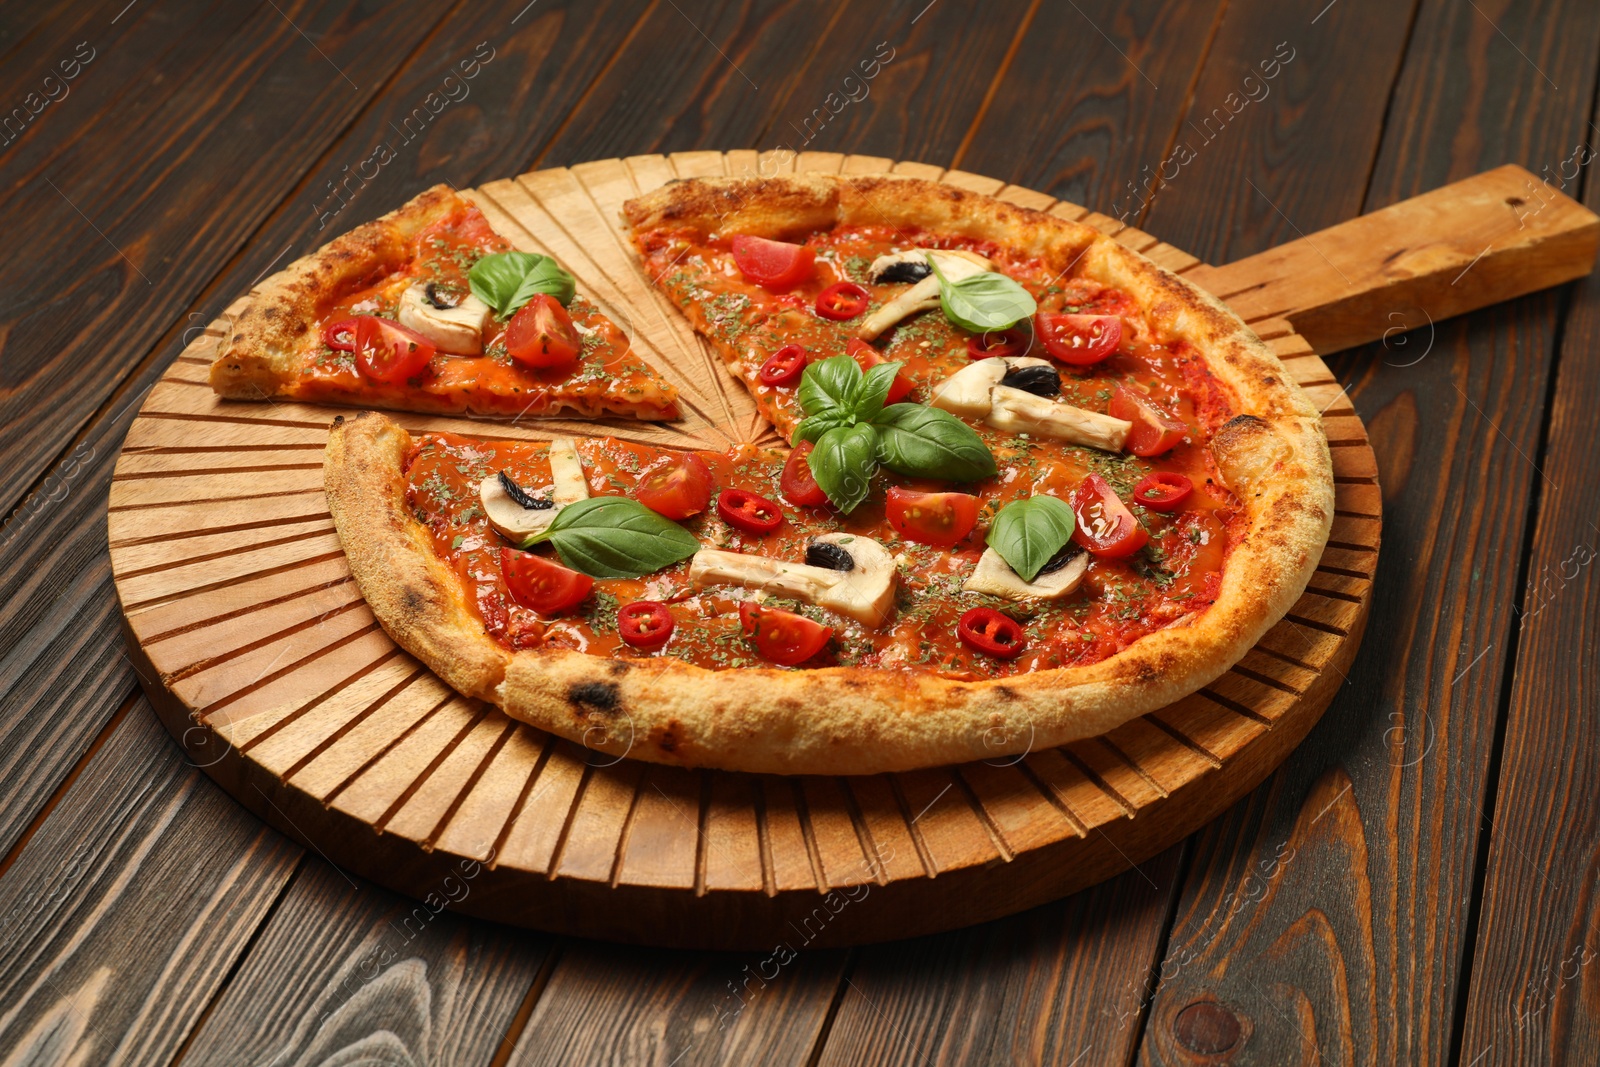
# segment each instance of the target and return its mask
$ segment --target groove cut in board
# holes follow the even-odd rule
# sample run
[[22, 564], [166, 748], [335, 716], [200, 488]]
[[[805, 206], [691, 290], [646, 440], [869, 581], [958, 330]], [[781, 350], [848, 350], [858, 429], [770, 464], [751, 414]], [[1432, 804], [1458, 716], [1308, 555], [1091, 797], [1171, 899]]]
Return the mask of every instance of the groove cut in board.
[[[208, 367], [238, 303], [180, 355], [145, 401], [118, 462], [108, 510], [111, 557], [132, 657], [154, 706], [190, 757], [251, 811], [346, 868], [416, 897], [509, 923], [612, 940], [700, 948], [820, 947], [908, 937], [1000, 917], [1079, 890], [1154, 855], [1209, 821], [1267, 776], [1316, 722], [1350, 666], [1366, 620], [1382, 522], [1376, 466], [1363, 426], [1325, 364], [1280, 318], [1254, 325], [1324, 412], [1336, 470], [1337, 515], [1330, 548], [1303, 598], [1234, 669], [1194, 695], [1089, 741], [990, 762], [865, 778], [777, 777], [663, 767], [603, 755], [542, 733], [453, 692], [387, 638], [352, 582], [322, 494], [321, 450], [336, 409], [306, 404], [219, 402], [208, 385]], [[617, 421], [510, 423], [397, 414], [405, 426], [508, 439], [601, 434], [667, 446], [719, 448], [774, 436], [743, 389], [639, 270], [618, 218], [622, 201], [681, 176], [801, 171], [913, 173], [1087, 222], [1179, 273], [1200, 266], [1196, 259], [1084, 208], [976, 175], [856, 155], [695, 152], [608, 160], [527, 174], [468, 192], [518, 248], [554, 254], [682, 392], [685, 418], [666, 426]]]

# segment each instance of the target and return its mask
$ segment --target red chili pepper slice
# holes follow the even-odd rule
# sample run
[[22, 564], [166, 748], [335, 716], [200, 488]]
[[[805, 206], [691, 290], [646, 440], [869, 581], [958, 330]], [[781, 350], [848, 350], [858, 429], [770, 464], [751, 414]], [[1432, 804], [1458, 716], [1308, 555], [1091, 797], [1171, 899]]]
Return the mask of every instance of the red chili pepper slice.
[[655, 601], [636, 601], [622, 607], [617, 614], [617, 623], [619, 635], [626, 644], [642, 650], [654, 650], [666, 644], [676, 625], [666, 605]]
[[865, 288], [852, 282], [841, 281], [827, 287], [816, 297], [815, 308], [818, 314], [825, 318], [836, 321], [841, 321], [853, 318], [865, 311], [870, 301], [870, 294]]
[[1135, 488], [1133, 496], [1139, 504], [1156, 511], [1167, 512], [1175, 510], [1186, 501], [1193, 491], [1193, 483], [1187, 476], [1173, 472], [1155, 472], [1140, 481]]
[[729, 524], [746, 533], [758, 536], [764, 536], [778, 529], [783, 521], [783, 513], [777, 504], [767, 499], [741, 489], [726, 489], [719, 494], [716, 505], [718, 513]]
[[1023, 355], [1030, 349], [1031, 335], [1026, 331], [1016, 327], [1002, 331], [991, 331], [969, 337], [966, 342], [969, 359], [976, 360], [990, 358], [1009, 358]]
[[324, 326], [322, 333], [322, 341], [330, 348], [340, 351], [353, 351], [356, 343], [357, 317], [352, 317], [331, 322]]
[[764, 384], [776, 387], [790, 386], [799, 382], [803, 376], [808, 360], [807, 351], [800, 344], [788, 344], [781, 348], [764, 362], [758, 372], [758, 378]]
[[958, 635], [963, 642], [976, 651], [996, 658], [1011, 659], [1020, 654], [1025, 646], [1022, 627], [1014, 620], [991, 608], [979, 607], [968, 610], [959, 618], [957, 630]]

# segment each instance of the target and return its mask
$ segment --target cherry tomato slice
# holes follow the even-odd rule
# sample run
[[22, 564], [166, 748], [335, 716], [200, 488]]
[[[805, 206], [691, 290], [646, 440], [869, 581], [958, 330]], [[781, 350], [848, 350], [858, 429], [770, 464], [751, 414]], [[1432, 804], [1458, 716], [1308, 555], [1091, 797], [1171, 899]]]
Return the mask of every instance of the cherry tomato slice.
[[737, 235], [732, 238], [731, 249], [735, 261], [746, 280], [772, 290], [788, 289], [811, 278], [814, 272], [814, 250], [803, 245], [746, 235]]
[[1132, 423], [1125, 445], [1135, 455], [1143, 457], [1156, 456], [1168, 451], [1182, 441], [1188, 429], [1182, 422], [1175, 419], [1141, 392], [1119, 384], [1108, 406], [1108, 413], [1113, 417]]
[[740, 603], [741, 631], [762, 657], [781, 665], [792, 666], [805, 662], [821, 652], [833, 634], [832, 628], [800, 615], [779, 609], [761, 606], [751, 600]]
[[792, 504], [799, 506], [815, 507], [827, 505], [828, 501], [826, 494], [817, 483], [809, 465], [808, 457], [815, 447], [812, 441], [803, 441], [791, 451], [780, 476], [779, 483], [782, 496]]
[[512, 317], [505, 334], [508, 355], [526, 366], [537, 368], [561, 367], [574, 362], [581, 348], [581, 339], [567, 311], [556, 298], [548, 294], [537, 294]]
[[966, 342], [969, 359], [976, 360], [988, 358], [1010, 358], [1024, 355], [1030, 349], [1030, 336], [1027, 331], [1015, 327], [1004, 331], [991, 331], [969, 337]]
[[1096, 556], [1109, 559], [1119, 559], [1129, 556], [1148, 541], [1148, 532], [1141, 526], [1104, 478], [1091, 472], [1071, 494], [1071, 503], [1077, 520], [1072, 539]]
[[[846, 351], [864, 371], [888, 360], [870, 344], [857, 338], [850, 338], [846, 346]], [[910, 393], [915, 383], [902, 371], [895, 376], [885, 400], [885, 405], [897, 403]]]
[[1051, 355], [1062, 362], [1076, 366], [1089, 366], [1101, 362], [1116, 352], [1121, 344], [1123, 329], [1121, 317], [1111, 315], [1072, 314], [1040, 312], [1035, 319], [1035, 331]]
[[1162, 512], [1174, 511], [1185, 502], [1193, 491], [1193, 483], [1187, 476], [1173, 472], [1156, 472], [1142, 479], [1134, 489], [1134, 499], [1140, 504], [1150, 509]]
[[717, 499], [716, 506], [718, 514], [728, 523], [745, 533], [757, 536], [764, 536], [778, 529], [783, 521], [783, 513], [776, 503], [744, 490], [736, 489], [722, 490]]
[[416, 377], [425, 369], [435, 353], [435, 346], [424, 337], [396, 323], [373, 316], [361, 316], [355, 319], [354, 349], [357, 365], [363, 375], [376, 381], [398, 383]]
[[617, 614], [617, 623], [619, 635], [626, 644], [642, 650], [653, 650], [665, 646], [676, 625], [665, 604], [653, 601], [636, 601], [622, 607]]
[[675, 521], [680, 521], [700, 512], [708, 506], [714, 486], [714, 477], [706, 462], [693, 452], [670, 456], [643, 472], [633, 494], [638, 501], [659, 514]]
[[976, 651], [996, 658], [1011, 659], [1020, 654], [1025, 646], [1022, 627], [1014, 620], [991, 608], [977, 607], [967, 611], [958, 619], [957, 633], [961, 640]]
[[841, 281], [827, 287], [816, 297], [815, 308], [818, 315], [831, 320], [842, 321], [856, 317], [865, 311], [870, 301], [870, 294], [865, 288], [852, 282]]
[[322, 336], [323, 343], [333, 349], [341, 351], [354, 351], [356, 343], [357, 318], [351, 317], [331, 322], [324, 326]]
[[969, 535], [976, 525], [980, 502], [976, 496], [957, 492], [923, 493], [894, 486], [887, 490], [886, 515], [893, 528], [906, 540], [939, 547], [951, 547]]
[[808, 355], [805, 349], [798, 344], [788, 344], [781, 348], [764, 362], [758, 372], [758, 379], [764, 384], [776, 387], [795, 385], [801, 380], [808, 362]]
[[575, 607], [587, 597], [593, 585], [593, 578], [537, 555], [503, 547], [501, 551], [501, 568], [510, 594], [516, 602], [543, 615], [558, 615]]

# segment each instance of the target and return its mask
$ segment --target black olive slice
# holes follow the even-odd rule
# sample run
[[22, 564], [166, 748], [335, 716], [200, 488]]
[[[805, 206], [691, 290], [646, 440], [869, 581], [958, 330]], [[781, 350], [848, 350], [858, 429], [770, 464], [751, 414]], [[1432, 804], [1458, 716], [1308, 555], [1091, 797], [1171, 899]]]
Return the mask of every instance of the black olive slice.
[[913, 261], [900, 261], [887, 266], [876, 275], [874, 280], [879, 283], [915, 283], [931, 275], [932, 270], [928, 263]]
[[850, 553], [838, 545], [828, 542], [814, 542], [807, 546], [806, 563], [813, 566], [844, 572], [854, 570], [855, 562]]
[[1061, 570], [1076, 558], [1080, 554], [1085, 551], [1082, 547], [1070, 541], [1055, 554], [1039, 571], [1035, 578]]
[[520, 506], [528, 510], [547, 510], [555, 506], [552, 500], [532, 496], [529, 492], [518, 485], [503, 469], [498, 475], [498, 479], [502, 487], [509, 497]]
[[1032, 394], [1044, 397], [1054, 396], [1060, 394], [1060, 373], [1051, 365], [1031, 365], [1007, 373], [1001, 380], [1000, 384], [1022, 390]]

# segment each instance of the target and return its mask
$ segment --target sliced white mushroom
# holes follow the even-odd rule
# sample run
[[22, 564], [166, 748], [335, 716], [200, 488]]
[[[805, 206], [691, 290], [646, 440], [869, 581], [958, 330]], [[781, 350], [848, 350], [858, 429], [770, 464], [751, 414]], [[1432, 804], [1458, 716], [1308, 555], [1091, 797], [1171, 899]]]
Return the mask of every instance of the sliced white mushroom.
[[1025, 581], [999, 554], [994, 548], [990, 547], [982, 554], [976, 567], [963, 586], [964, 591], [984, 593], [1015, 600], [1036, 599], [1057, 599], [1069, 595], [1078, 588], [1086, 572], [1089, 560], [1088, 553], [1081, 549], [1053, 571], [1038, 574], [1032, 582]]
[[1121, 452], [1132, 423], [1003, 385], [996, 385], [991, 392], [991, 408], [985, 421], [1003, 431], [1057, 438], [1071, 443], [1113, 452]]
[[400, 324], [426, 337], [442, 353], [458, 355], [479, 355], [483, 350], [482, 333], [491, 310], [482, 300], [469, 292], [459, 298], [447, 296], [433, 282], [419, 282], [406, 289], [401, 298], [397, 317]]
[[504, 536], [519, 543], [546, 530], [564, 506], [589, 497], [588, 487], [581, 460], [571, 439], [556, 439], [551, 442], [549, 456], [552, 469], [553, 484], [548, 498], [539, 497], [518, 486], [523, 495], [546, 506], [527, 507], [509, 492], [499, 474], [489, 476], [480, 483], [480, 501], [489, 524]]
[[875, 284], [890, 284], [894, 283], [913, 284], [926, 278], [932, 272], [924, 249], [913, 249], [888, 253], [875, 258], [869, 268], [871, 279]]
[[[856, 332], [860, 339], [871, 341], [902, 320], [915, 313], [939, 307], [939, 278], [931, 274], [910, 287], [865, 319]], [[915, 249], [898, 255], [907, 256], [918, 252], [926, 261], [936, 264], [947, 280], [952, 281], [993, 270], [990, 260], [976, 254], [958, 250], [927, 250]]]
[[860, 535], [833, 533], [814, 538], [813, 547], [825, 544], [844, 551], [827, 554], [836, 562], [849, 562], [848, 570], [708, 548], [699, 550], [691, 561], [689, 577], [696, 588], [719, 585], [737, 585], [799, 600], [843, 614], [875, 629], [886, 621], [894, 603], [896, 568], [890, 553], [876, 540]]
[[990, 357], [972, 362], [943, 382], [934, 393], [929, 402], [931, 406], [943, 409], [954, 414], [982, 418], [988, 416], [992, 405], [991, 394], [1007, 374], [1029, 366], [1049, 366], [1049, 361], [1034, 357]]

